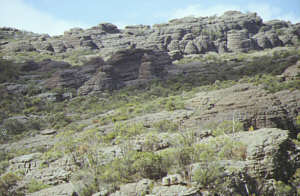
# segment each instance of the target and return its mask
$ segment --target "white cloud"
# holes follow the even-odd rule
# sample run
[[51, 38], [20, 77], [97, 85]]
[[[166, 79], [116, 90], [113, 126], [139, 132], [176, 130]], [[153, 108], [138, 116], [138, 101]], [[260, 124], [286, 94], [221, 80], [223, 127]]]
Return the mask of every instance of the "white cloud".
[[206, 16], [219, 15], [229, 10], [240, 10], [240, 7], [233, 5], [219, 5], [211, 7], [205, 7], [199, 4], [194, 4], [196, 5], [191, 5], [185, 8], [176, 9], [174, 13], [173, 13], [168, 17], [171, 19], [176, 18], [180, 18], [188, 16], [193, 16], [197, 17], [202, 16]]
[[75, 21], [68, 21], [56, 18], [48, 13], [42, 12], [34, 8], [27, 4], [22, 0], [0, 0], [0, 26], [12, 27], [24, 30], [32, 31], [36, 33], [47, 33], [53, 35], [63, 34], [64, 31], [74, 27], [79, 27], [86, 28], [87, 25]]
[[123, 22], [113, 22], [112, 24], [116, 25], [118, 28], [119, 29], [124, 29], [127, 25], [128, 27], [128, 24]]
[[259, 16], [261, 16], [262, 17], [264, 21], [266, 21], [274, 19], [278, 19], [290, 21], [294, 23], [300, 22], [300, 17], [293, 13], [292, 12], [288, 13], [284, 13], [282, 9], [278, 7], [274, 7], [273, 5], [265, 3], [258, 3], [254, 4], [246, 4], [242, 7], [238, 5], [224, 4], [220, 4], [216, 6], [208, 7], [203, 6], [199, 4], [190, 5], [184, 8], [177, 9], [174, 11], [167, 14], [168, 15], [168, 19], [180, 18], [188, 16], [193, 16], [197, 17], [201, 16], [205, 16], [220, 15], [229, 10], [235, 10], [245, 12], [249, 11], [252, 12], [257, 12]]
[[286, 21], [290, 21], [293, 23], [295, 23], [300, 22], [300, 17], [298, 16], [297, 18], [296, 14], [292, 13], [293, 12], [286, 13], [280, 8], [279, 7], [275, 7], [270, 4], [264, 3], [258, 3], [256, 4], [248, 4], [247, 9], [248, 10], [252, 12], [257, 12], [264, 20], [265, 21], [276, 19], [284, 20]]

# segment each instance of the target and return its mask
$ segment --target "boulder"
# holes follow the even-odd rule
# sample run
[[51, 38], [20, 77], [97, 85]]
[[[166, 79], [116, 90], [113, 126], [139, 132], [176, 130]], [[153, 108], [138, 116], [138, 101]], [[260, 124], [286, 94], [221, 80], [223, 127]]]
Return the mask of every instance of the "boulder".
[[286, 80], [294, 80], [298, 78], [299, 80], [300, 72], [300, 61], [298, 61], [295, 65], [288, 67], [282, 74]]
[[179, 174], [172, 174], [174, 175], [169, 175], [165, 177], [163, 177], [162, 181], [162, 185], [164, 186], [168, 186], [181, 184], [185, 184], [185, 183], [181, 175]]
[[32, 153], [34, 154], [29, 154], [14, 158], [15, 159], [10, 160], [11, 165], [12, 164], [21, 163], [29, 162], [37, 159], [41, 157], [42, 153]]
[[56, 134], [56, 130], [52, 129], [46, 129], [40, 132], [42, 135], [52, 135]]
[[198, 49], [197, 48], [193, 42], [194, 41], [189, 41], [185, 47], [184, 52], [186, 54], [197, 54], [198, 53]]

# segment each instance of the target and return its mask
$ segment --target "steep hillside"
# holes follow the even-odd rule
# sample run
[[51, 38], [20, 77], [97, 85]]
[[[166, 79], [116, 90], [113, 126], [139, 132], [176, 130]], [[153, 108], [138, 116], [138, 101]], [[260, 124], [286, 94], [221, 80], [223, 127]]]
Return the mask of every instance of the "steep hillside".
[[53, 37], [25, 32], [10, 28], [1, 28], [0, 33], [0, 141], [0, 195], [6, 196], [15, 195], [45, 196], [52, 195], [116, 196], [155, 195], [159, 196], [238, 195], [300, 195], [300, 52], [299, 45], [300, 25], [281, 21], [272, 21], [265, 23], [256, 14], [231, 11], [217, 17], [187, 18], [173, 20], [166, 24], [128, 27], [122, 30], [111, 24], [104, 23], [90, 29], [73, 29], [60, 36]]

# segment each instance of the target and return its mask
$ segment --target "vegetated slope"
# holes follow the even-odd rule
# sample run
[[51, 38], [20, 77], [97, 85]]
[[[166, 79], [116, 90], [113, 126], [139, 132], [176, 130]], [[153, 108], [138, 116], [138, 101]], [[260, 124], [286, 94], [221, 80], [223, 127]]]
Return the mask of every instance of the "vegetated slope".
[[[98, 48], [85, 53], [80, 61], [84, 65], [75, 67], [68, 63], [55, 50], [46, 61], [43, 51], [33, 47], [33, 52], [7, 50], [12, 42], [2, 44], [1, 52], [6, 59], [13, 54], [16, 58], [11, 61], [1, 59], [0, 70], [0, 106], [1, 110], [0, 123], [1, 134], [0, 179], [0, 195], [93, 195], [182, 195], [193, 196], [203, 194], [234, 195], [294, 195], [299, 194], [300, 156], [299, 145], [300, 77], [299, 49], [297, 46], [281, 47], [245, 53], [212, 53], [187, 55], [176, 61], [168, 55], [174, 51], [162, 49], [159, 42], [155, 44], [161, 51], [142, 48], [137, 46], [108, 53]], [[124, 32], [108, 24], [88, 30], [76, 30], [78, 35], [102, 28], [101, 33], [97, 32], [99, 40], [104, 36], [119, 36], [112, 41], [114, 50], [119, 47], [124, 33], [144, 39], [142, 32], [161, 30], [175, 28], [174, 37], [179, 27], [195, 32], [196, 25], [213, 18], [187, 18], [149, 29], [141, 26], [140, 35], [128, 32], [138, 27], [129, 27]], [[230, 21], [228, 13], [207, 23], [203, 26], [207, 29], [222, 20], [227, 28], [247, 29], [251, 35], [250, 41], [264, 27], [267, 34], [273, 31], [255, 15], [233, 12]], [[297, 36], [297, 34], [289, 34], [284, 31], [294, 29], [298, 26], [274, 20], [271, 24], [271, 29], [282, 28], [282, 36]], [[41, 35], [12, 33], [10, 29], [6, 29], [5, 39], [18, 35], [21, 40], [31, 40], [34, 36], [40, 40]], [[66, 33], [63, 37], [43, 38], [44, 45], [51, 39], [61, 40], [66, 44], [70, 35]], [[237, 18], [243, 21], [250, 17], [251, 23], [236, 23]], [[89, 43], [80, 38], [79, 48]], [[69, 58], [68, 52], [60, 51]], [[186, 53], [180, 49], [180, 54]]]

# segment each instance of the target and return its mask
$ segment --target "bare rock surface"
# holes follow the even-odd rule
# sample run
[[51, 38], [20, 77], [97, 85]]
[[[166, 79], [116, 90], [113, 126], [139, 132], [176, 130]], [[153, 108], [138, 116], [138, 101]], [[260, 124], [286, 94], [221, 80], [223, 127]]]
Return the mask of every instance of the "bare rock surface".
[[299, 102], [300, 98], [300, 93], [298, 90], [291, 92], [284, 91], [273, 94], [268, 93], [264, 90], [250, 84], [244, 83], [246, 84], [240, 84], [229, 88], [207, 92], [201, 92], [198, 94], [185, 105], [188, 107], [197, 108], [194, 117], [187, 121], [187, 124], [192, 121], [198, 125], [209, 122], [221, 122], [225, 120], [233, 120], [233, 118], [244, 123], [246, 129], [253, 125], [254, 128], [275, 127], [292, 130], [296, 128], [294, 122], [297, 115], [295, 111], [299, 112], [300, 108]]

